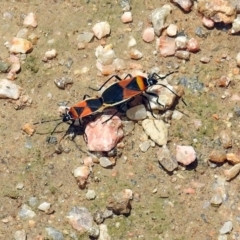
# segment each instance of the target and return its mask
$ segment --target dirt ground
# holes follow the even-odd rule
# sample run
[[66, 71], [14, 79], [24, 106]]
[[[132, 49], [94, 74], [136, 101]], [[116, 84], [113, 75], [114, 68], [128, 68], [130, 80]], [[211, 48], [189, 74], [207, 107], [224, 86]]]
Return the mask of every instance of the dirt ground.
[[[223, 29], [208, 30], [202, 26], [201, 18], [195, 9], [188, 13], [184, 13], [177, 7], [172, 4], [173, 12], [167, 20], [174, 23], [190, 37], [194, 37], [199, 41], [201, 51], [191, 55], [190, 60], [185, 62], [174, 57], [163, 58], [159, 54], [154, 55], [155, 41], [148, 44], [142, 41], [142, 29], [149, 25], [148, 16], [152, 9], [160, 7], [169, 1], [131, 1], [133, 23], [123, 24], [120, 19], [122, 11], [117, 1], [96, 0], [92, 1], [35, 0], [1, 1], [0, 30], [0, 58], [5, 59], [10, 55], [4, 43], [11, 40], [23, 26], [23, 17], [32, 11], [37, 15], [38, 27], [29, 31], [36, 33], [39, 38], [32, 52], [28, 54], [15, 81], [23, 89], [23, 93], [32, 98], [32, 105], [19, 110], [15, 110], [15, 100], [0, 99], [0, 172], [1, 176], [0, 191], [0, 239], [12, 239], [16, 230], [25, 229], [28, 239], [37, 239], [38, 235], [50, 240], [45, 228], [50, 226], [63, 233], [65, 239], [89, 239], [87, 234], [80, 236], [66, 220], [66, 216], [73, 206], [84, 206], [92, 213], [99, 209], [105, 209], [107, 198], [113, 193], [128, 188], [140, 197], [133, 200], [131, 213], [128, 217], [118, 216], [104, 220], [112, 239], [189, 239], [204, 240], [217, 239], [223, 223], [229, 220], [233, 222], [233, 229], [228, 239], [240, 239], [239, 176], [222, 186], [219, 182], [225, 169], [231, 168], [228, 163], [212, 168], [208, 163], [208, 155], [214, 149], [222, 149], [218, 134], [223, 130], [230, 131], [232, 140], [232, 148], [224, 151], [237, 152], [239, 148], [239, 118], [234, 109], [239, 106], [239, 101], [230, 101], [228, 96], [239, 93], [239, 75], [233, 76], [229, 88], [221, 88], [214, 85], [215, 81], [222, 76], [228, 76], [232, 72], [235, 57], [239, 51], [239, 35], [231, 36]], [[89, 178], [87, 188], [95, 190], [97, 198], [91, 201], [87, 200], [85, 196], [87, 189], [79, 189], [72, 172], [87, 155], [79, 151], [71, 140], [65, 140], [64, 145], [70, 149], [69, 153], [53, 154], [56, 145], [46, 143], [46, 139], [57, 122], [53, 122], [37, 125], [36, 133], [31, 137], [26, 135], [21, 129], [24, 124], [36, 122], [42, 119], [55, 119], [59, 117], [58, 112], [59, 103], [64, 102], [70, 105], [81, 100], [84, 94], [97, 95], [87, 87], [101, 85], [108, 77], [100, 76], [96, 68], [95, 48], [101, 43], [97, 39], [87, 44], [85, 49], [77, 50], [77, 35], [85, 31], [91, 31], [93, 25], [100, 20], [110, 22], [112, 32], [105, 42], [111, 43], [117, 56], [129, 63], [135, 61], [130, 59], [127, 47], [130, 35], [137, 39], [137, 48], [145, 55], [139, 62], [146, 73], [154, 67], [159, 67], [162, 73], [167, 73], [170, 65], [179, 64], [179, 72], [174, 75], [173, 83], [177, 83], [181, 78], [196, 79], [206, 87], [200, 91], [186, 87], [184, 96], [187, 106], [180, 102], [175, 107], [186, 115], [180, 120], [172, 120], [169, 132], [169, 147], [174, 153], [176, 145], [192, 145], [197, 153], [197, 165], [186, 168], [181, 167], [172, 174], [168, 174], [159, 164], [156, 155], [159, 147], [151, 148], [145, 153], [139, 151], [140, 138], [143, 131], [141, 124], [136, 122], [134, 131], [123, 139], [125, 146], [112, 169], [105, 169], [98, 164], [94, 165], [94, 176]], [[46, 201], [51, 203], [55, 213], [47, 214], [35, 208], [34, 227], [27, 220], [19, 219], [18, 214], [23, 204], [28, 204], [29, 197], [36, 197], [39, 203]], [[227, 196], [220, 208], [211, 206], [209, 202], [219, 187]], [[65, 76], [71, 77], [74, 83], [65, 90], [58, 89], [54, 83], [55, 79]], [[58, 52], [57, 58], [46, 64], [42, 60], [45, 52], [53, 48]], [[62, 124], [55, 136], [59, 139], [67, 129], [68, 125]], [[82, 136], [76, 136], [76, 142], [86, 151], [86, 145]], [[202, 38], [195, 35], [196, 27], [202, 27], [206, 35]], [[88, 73], [75, 75], [74, 71], [85, 67], [90, 69]], [[204, 56], [210, 57], [211, 61], [207, 64], [202, 64], [199, 59]], [[198, 131], [193, 123], [195, 119], [202, 120], [202, 125]], [[13, 18], [7, 19], [2, 16], [6, 12], [10, 12]], [[65, 67], [70, 58], [73, 62], [70, 68]], [[18, 183], [23, 183], [23, 189], [17, 189]], [[196, 190], [189, 194], [185, 190], [190, 188]], [[130, 68], [126, 70], [120, 74], [132, 72]], [[6, 73], [1, 73], [0, 78], [6, 78]], [[214, 119], [213, 114], [218, 114], [219, 120]], [[56, 40], [51, 45], [47, 42], [52, 39]], [[99, 178], [100, 182], [94, 181], [95, 177]]]

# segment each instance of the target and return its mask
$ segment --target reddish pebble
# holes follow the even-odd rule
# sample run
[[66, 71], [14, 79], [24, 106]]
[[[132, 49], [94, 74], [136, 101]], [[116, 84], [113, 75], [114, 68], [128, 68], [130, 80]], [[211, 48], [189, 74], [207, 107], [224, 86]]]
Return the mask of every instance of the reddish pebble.
[[191, 146], [183, 146], [177, 145], [176, 148], [176, 157], [177, 161], [185, 165], [189, 165], [191, 163], [195, 161], [196, 157], [196, 153], [193, 147]]
[[152, 42], [154, 39], [154, 28], [146, 28], [143, 32], [143, 33], [142, 37], [145, 42]]
[[194, 194], [195, 193], [195, 189], [191, 188], [185, 188], [187, 189], [183, 189], [183, 192], [187, 194]]
[[204, 16], [202, 19], [202, 22], [205, 27], [209, 28], [213, 28], [214, 26], [214, 21]]
[[199, 45], [196, 39], [192, 38], [188, 41], [187, 46], [187, 50], [190, 52], [198, 52], [200, 49]]
[[162, 36], [158, 39], [157, 44], [157, 48], [159, 48], [160, 52], [161, 55], [165, 57], [167, 56], [171, 56], [175, 54], [175, 40], [173, 38], [165, 37], [167, 36]]
[[115, 67], [112, 65], [103, 65], [99, 62], [97, 60], [96, 66], [98, 70], [103, 74], [101, 75], [106, 75], [104, 76], [112, 74], [115, 72]]
[[132, 13], [130, 12], [124, 12], [122, 16], [121, 15], [121, 19], [123, 23], [127, 23], [132, 22], [133, 18], [132, 20]]

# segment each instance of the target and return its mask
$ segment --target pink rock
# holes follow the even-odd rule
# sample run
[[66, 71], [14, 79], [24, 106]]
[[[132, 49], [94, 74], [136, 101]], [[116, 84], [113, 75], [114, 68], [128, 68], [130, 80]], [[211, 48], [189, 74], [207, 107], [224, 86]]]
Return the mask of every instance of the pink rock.
[[214, 26], [214, 21], [209, 18], [208, 18], [204, 16], [203, 15], [202, 21], [203, 25], [208, 28], [213, 28]]
[[[112, 116], [110, 115], [102, 115], [102, 116], [96, 119], [95, 121], [91, 122], [86, 126], [85, 133], [87, 137], [87, 144], [89, 151], [109, 151], [114, 148], [119, 141], [123, 136], [123, 131], [121, 127], [122, 123], [119, 117], [118, 116], [114, 116], [113, 118], [109, 120], [108, 119]], [[107, 121], [108, 122], [104, 123], [103, 122], [107, 120]]]
[[114, 74], [115, 70], [115, 69], [114, 65], [103, 65], [98, 61], [97, 60], [96, 66], [98, 70], [103, 74], [101, 75], [105, 75], [105, 76], [107, 75]]
[[162, 36], [158, 39], [157, 44], [157, 49], [161, 50], [160, 51], [160, 54], [165, 57], [168, 56], [174, 55], [175, 53], [175, 48], [176, 48], [175, 44], [175, 40], [173, 38], [165, 37], [167, 36]]
[[129, 12], [124, 12], [122, 16], [121, 15], [121, 19], [123, 23], [127, 23], [132, 22], [133, 18], [132, 20], [132, 13], [128, 11]]
[[110, 34], [110, 26], [108, 22], [98, 22], [100, 23], [96, 23], [93, 27], [92, 30], [95, 36], [99, 39], [100, 39]]
[[24, 19], [23, 25], [24, 24], [26, 26], [30, 26], [35, 28], [35, 26], [36, 28], [38, 24], [37, 23], [36, 15], [35, 14], [31, 12], [31, 13], [28, 14]]
[[199, 45], [196, 39], [192, 38], [188, 41], [187, 46], [187, 50], [190, 52], [198, 52], [200, 49]]
[[152, 42], [154, 39], [154, 28], [146, 28], [143, 32], [143, 33], [142, 37], [145, 42]]
[[171, 1], [179, 5], [184, 11], [188, 12], [190, 11], [193, 4], [192, 0], [173, 0]]
[[131, 49], [129, 54], [131, 59], [138, 60], [142, 58], [143, 56], [143, 55], [139, 50], [135, 49]]
[[167, 32], [168, 36], [172, 36], [170, 37], [176, 36], [177, 32], [177, 26], [174, 24], [170, 24], [167, 29]]
[[14, 37], [12, 41], [12, 44], [10, 48], [10, 52], [13, 53], [26, 53], [31, 51], [33, 47], [31, 42], [27, 40], [22, 38], [18, 38]]
[[177, 145], [176, 148], [176, 157], [177, 161], [185, 165], [189, 165], [191, 163], [195, 161], [196, 157], [196, 153], [193, 147], [191, 146], [183, 146]]

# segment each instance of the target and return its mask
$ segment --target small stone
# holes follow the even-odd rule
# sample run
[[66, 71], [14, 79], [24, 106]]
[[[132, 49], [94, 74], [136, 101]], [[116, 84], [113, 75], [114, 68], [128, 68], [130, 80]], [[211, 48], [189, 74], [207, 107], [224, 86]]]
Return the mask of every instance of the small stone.
[[176, 148], [176, 157], [177, 161], [185, 165], [188, 165], [196, 160], [196, 153], [193, 147], [191, 146], [183, 146], [177, 145]]
[[162, 56], [166, 57], [167, 56], [171, 56], [175, 54], [175, 48], [176, 50], [175, 41], [173, 38], [170, 38], [165, 36], [161, 36], [157, 41], [157, 50], [159, 50], [161, 55]]
[[232, 140], [229, 132], [225, 130], [221, 131], [219, 135], [220, 139], [220, 140], [222, 144], [225, 149], [233, 147], [232, 146]]
[[10, 81], [6, 79], [0, 79], [0, 98], [5, 98], [18, 99], [20, 95], [20, 87], [12, 82], [13, 81]]
[[26, 53], [30, 52], [33, 48], [33, 46], [31, 42], [25, 39], [21, 38], [15, 38], [17, 37], [13, 38], [10, 49], [8, 50], [12, 53]]
[[86, 44], [82, 42], [78, 42], [77, 46], [78, 50], [81, 50], [86, 48]]
[[114, 74], [116, 69], [115, 69], [114, 65], [104, 65], [97, 61], [96, 65], [97, 69], [101, 72], [101, 74], [105, 76], [109, 75]]
[[232, 179], [238, 174], [239, 174], [240, 170], [240, 163], [239, 163], [235, 165], [231, 168], [227, 170], [224, 170], [224, 174], [226, 178], [227, 182], [228, 181]]
[[100, 165], [105, 168], [107, 168], [113, 166], [114, 164], [116, 164], [111, 161], [106, 157], [101, 157], [99, 160]]
[[77, 41], [84, 43], [88, 43], [91, 42], [94, 36], [95, 35], [91, 32], [86, 32], [79, 34], [77, 38]]
[[130, 36], [129, 39], [128, 44], [128, 48], [132, 48], [132, 47], [136, 46], [137, 43], [135, 38], [132, 36]]
[[56, 240], [64, 240], [64, 238], [63, 234], [59, 231], [52, 227], [46, 227], [45, 229], [49, 237], [51, 237], [51, 239]]
[[232, 24], [231, 34], [232, 32], [232, 34], [239, 33], [240, 31], [240, 14], [238, 14], [236, 18], [234, 20]]
[[21, 190], [24, 188], [24, 184], [22, 183], [18, 183], [16, 187], [16, 189]]
[[27, 238], [27, 236], [25, 230], [19, 230], [15, 232], [14, 235], [14, 239], [17, 240], [26, 240]]
[[142, 37], [144, 41], [148, 43], [154, 41], [154, 28], [149, 28], [151, 27], [144, 29]]
[[24, 204], [19, 212], [18, 215], [21, 219], [27, 219], [35, 217], [35, 215], [36, 215], [34, 211], [32, 211], [30, 207], [28, 205]]
[[209, 160], [213, 162], [221, 163], [225, 161], [227, 158], [227, 156], [225, 152], [223, 151], [217, 150], [213, 150], [209, 155]]
[[142, 58], [143, 56], [143, 55], [139, 50], [135, 49], [131, 49], [130, 52], [130, 58], [136, 60], [138, 60]]
[[229, 161], [233, 164], [235, 164], [240, 163], [240, 155], [232, 153], [227, 153], [226, 156], [228, 161]]
[[204, 16], [203, 15], [202, 21], [203, 25], [208, 28], [213, 28], [215, 23], [214, 22], [214, 21], [209, 18], [208, 18]]
[[106, 45], [105, 47], [99, 46], [96, 48], [95, 55], [97, 57], [97, 61], [101, 63], [103, 65], [109, 65], [113, 63], [113, 61], [116, 57], [114, 50], [113, 50], [111, 45]]
[[83, 166], [76, 168], [73, 173], [78, 183], [79, 187], [83, 189], [84, 188], [85, 188], [88, 177], [90, 173], [90, 170], [88, 166]]
[[83, 233], [91, 229], [93, 224], [93, 218], [91, 214], [86, 207], [80, 207], [74, 206], [68, 214], [67, 218], [73, 228], [82, 234]]
[[49, 210], [51, 206], [51, 203], [45, 202], [41, 203], [38, 207], [38, 209], [47, 213]]
[[189, 12], [191, 9], [193, 5], [193, 1], [191, 0], [172, 0], [172, 2], [173, 2], [180, 6], [184, 11]]
[[103, 224], [99, 224], [101, 225], [99, 226], [100, 232], [98, 240], [111, 240], [111, 238], [109, 234], [108, 233], [107, 225]]
[[73, 79], [69, 77], [65, 76], [63, 76], [63, 77], [55, 79], [54, 82], [59, 89], [65, 89], [67, 85], [73, 84]]
[[102, 115], [102, 116], [98, 118], [94, 121], [87, 124], [85, 131], [86, 136], [88, 141], [87, 144], [89, 151], [105, 151], [107, 152], [113, 149], [119, 141], [123, 136], [123, 131], [121, 127], [122, 123], [119, 117], [118, 116], [114, 116], [111, 120], [108, 119], [112, 116], [106, 115]]
[[172, 37], [177, 35], [177, 30], [178, 30], [176, 25], [174, 24], [170, 24], [167, 29], [167, 32], [168, 36]]
[[132, 13], [128, 11], [126, 13], [125, 11], [121, 17], [121, 19], [123, 23], [127, 23], [132, 22], [133, 18], [132, 20]]
[[239, 52], [236, 57], [236, 59], [238, 67], [240, 67], [240, 52]]
[[53, 59], [57, 56], [57, 51], [55, 49], [51, 49], [53, 50], [46, 51], [44, 55], [44, 61], [50, 60]]
[[169, 172], [173, 172], [178, 166], [178, 164], [175, 157], [173, 157], [170, 151], [165, 144], [162, 148], [161, 147], [157, 153], [158, 160], [161, 165]]
[[32, 136], [34, 134], [35, 130], [34, 126], [32, 124], [28, 123], [26, 123], [22, 128], [23, 131], [30, 136]]
[[186, 36], [178, 36], [175, 40], [176, 49], [181, 50], [185, 50], [187, 47], [188, 40]]
[[220, 206], [222, 203], [222, 198], [219, 194], [215, 194], [215, 196], [214, 194], [210, 201], [211, 205], [215, 206], [216, 207]]
[[11, 66], [10, 63], [4, 61], [0, 61], [0, 72], [6, 73], [10, 67]]
[[189, 60], [190, 58], [190, 53], [187, 51], [179, 50], [175, 52], [175, 56], [180, 59]]
[[200, 49], [199, 44], [196, 39], [192, 38], [188, 40], [187, 45], [187, 50], [190, 52], [198, 52]]
[[210, 62], [210, 58], [208, 57], [201, 57], [200, 62], [205, 63], [209, 63]]
[[147, 141], [146, 141], [140, 144], [139, 147], [142, 152], [147, 152], [147, 151], [151, 146], [151, 141], [149, 140]]
[[165, 123], [161, 120], [154, 120], [146, 119], [142, 121], [142, 125], [145, 132], [154, 142], [161, 146], [164, 145], [166, 145], [168, 138], [168, 129]]
[[181, 111], [175, 110], [174, 110], [172, 115], [172, 119], [177, 120], [181, 120], [183, 116], [183, 113], [179, 112]]
[[135, 125], [133, 121], [123, 121], [123, 126], [124, 132], [125, 134], [123, 135], [127, 135], [133, 131], [135, 127]]
[[86, 194], [86, 198], [89, 200], [92, 200], [96, 198], [96, 194], [94, 190], [88, 190]]
[[229, 83], [230, 85], [231, 79], [229, 77], [224, 76], [220, 77], [220, 78], [216, 80], [216, 86], [221, 87], [228, 87]]
[[99, 239], [100, 231], [101, 230], [97, 227], [95, 226], [91, 228], [88, 230], [89, 237], [92, 239]]
[[24, 19], [23, 24], [24, 25], [28, 27], [30, 26], [35, 28], [35, 26], [36, 28], [38, 24], [37, 23], [36, 15], [34, 13], [30, 12]]
[[110, 34], [110, 26], [108, 22], [98, 22], [100, 23], [96, 23], [93, 27], [92, 30], [95, 36], [99, 39], [101, 39], [106, 36]]
[[147, 112], [144, 105], [142, 104], [140, 105], [138, 105], [127, 110], [126, 115], [130, 120], [136, 120], [136, 121], [145, 119], [147, 116]]
[[121, 71], [126, 69], [127, 67], [126, 63], [123, 59], [117, 58], [113, 60], [113, 64], [112, 64], [115, 68], [116, 71]]
[[151, 21], [153, 25], [155, 34], [158, 36], [160, 36], [161, 33], [163, 28], [165, 27], [166, 18], [167, 18], [171, 11], [171, 6], [167, 4], [166, 3], [163, 7], [154, 9], [151, 14]]
[[231, 232], [233, 228], [233, 225], [231, 221], [227, 221], [227, 223], [226, 221], [222, 227], [219, 232], [221, 233], [219, 234], [225, 234]]

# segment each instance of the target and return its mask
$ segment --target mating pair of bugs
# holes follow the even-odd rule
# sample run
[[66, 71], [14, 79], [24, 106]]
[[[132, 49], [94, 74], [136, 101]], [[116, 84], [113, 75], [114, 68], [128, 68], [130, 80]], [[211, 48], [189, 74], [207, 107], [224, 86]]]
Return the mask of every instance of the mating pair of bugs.
[[[62, 122], [58, 123], [52, 132], [51, 135], [55, 132], [56, 129], [61, 123], [71, 121], [71, 127], [77, 119], [82, 127], [82, 119], [88, 116], [94, 115], [103, 112], [107, 108], [114, 107], [118, 107], [118, 109], [109, 119], [116, 115], [120, 108], [121, 110], [128, 102], [132, 101], [134, 97], [140, 95], [144, 96], [143, 93], [158, 97], [158, 95], [154, 93], [146, 91], [150, 86], [157, 85], [168, 87], [158, 82], [158, 80], [162, 80], [174, 72], [171, 72], [161, 78], [157, 73], [149, 74], [147, 78], [140, 76], [133, 77], [129, 74], [122, 80], [118, 75], [114, 75], [107, 80], [99, 89], [89, 88], [93, 90], [100, 91], [108, 82], [114, 78], [119, 81], [114, 83], [108, 87], [104, 90], [100, 97], [90, 97], [87, 95], [84, 96], [84, 99], [71, 107], [66, 109], [64, 115], [63, 113]], [[178, 96], [175, 92], [168, 88], [172, 93]], [[157, 103], [161, 105], [158, 101], [157, 99]], [[185, 105], [187, 104], [183, 101]]]

